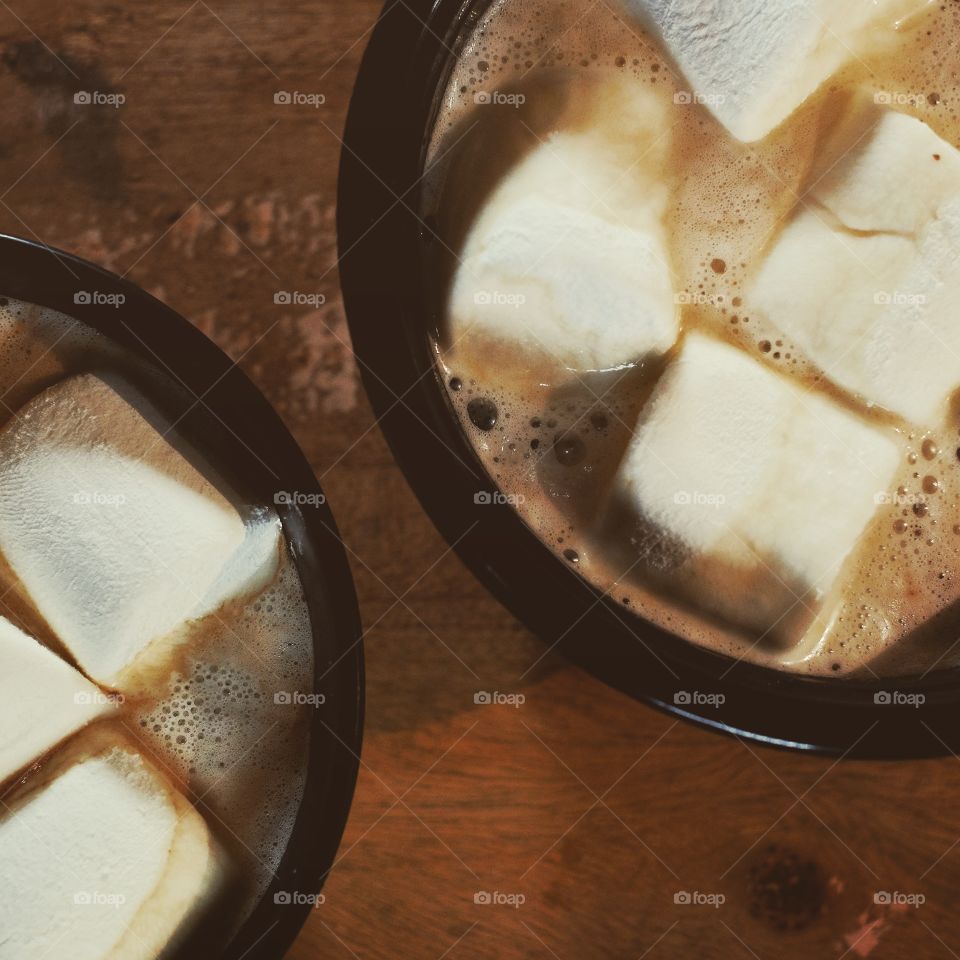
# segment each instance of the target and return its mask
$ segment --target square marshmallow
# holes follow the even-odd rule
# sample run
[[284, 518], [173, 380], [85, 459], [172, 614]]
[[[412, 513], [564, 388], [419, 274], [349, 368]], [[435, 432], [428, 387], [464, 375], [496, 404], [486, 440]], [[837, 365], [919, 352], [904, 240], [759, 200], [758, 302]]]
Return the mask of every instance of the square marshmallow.
[[112, 711], [112, 701], [71, 666], [5, 619], [0, 617], [0, 783], [4, 782], [40, 758], [60, 742], [86, 725]]
[[474, 337], [495, 348], [508, 346], [514, 356], [548, 361], [575, 373], [620, 369], [667, 352], [679, 333], [679, 309], [674, 295], [669, 252], [664, 222], [668, 201], [669, 118], [663, 96], [634, 82], [608, 80], [592, 96], [602, 98], [601, 121], [587, 130], [558, 128], [518, 163], [497, 185], [470, 229], [453, 282], [448, 311], [452, 348]]
[[0, 820], [0, 954], [0, 960], [45, 960], [68, 956], [74, 960], [154, 960], [177, 942], [220, 889], [225, 877], [223, 858], [202, 817], [156, 768], [128, 745], [84, 735], [18, 796]]
[[839, 386], [920, 426], [935, 426], [949, 395], [960, 386], [960, 327], [955, 314], [960, 293], [960, 153], [919, 120], [872, 104], [858, 103], [826, 144], [807, 196], [774, 245], [747, 288], [744, 309], [764, 316]]
[[772, 371], [737, 348], [691, 332], [646, 404], [617, 478], [617, 501], [638, 519], [634, 543], [652, 571], [701, 608], [755, 634], [789, 647], [799, 640], [889, 488], [899, 461], [899, 447], [889, 436], [833, 403]]
[[273, 575], [279, 560], [279, 522], [272, 513], [248, 523], [229, 497], [197, 468], [167, 419], [139, 393], [119, 378], [87, 374], [67, 379], [36, 396], [0, 433], [0, 551], [18, 581], [15, 585], [69, 655], [93, 680], [112, 687], [123, 683], [152, 642], [217, 609], [224, 601], [262, 589]]
[[931, 6], [932, 0], [624, 0], [625, 6], [659, 35], [668, 55], [676, 62], [691, 87], [690, 95], [706, 105], [735, 138], [745, 142], [761, 140], [784, 121], [831, 76], [849, 62], [869, 55], [871, 46], [891, 37], [904, 20]]

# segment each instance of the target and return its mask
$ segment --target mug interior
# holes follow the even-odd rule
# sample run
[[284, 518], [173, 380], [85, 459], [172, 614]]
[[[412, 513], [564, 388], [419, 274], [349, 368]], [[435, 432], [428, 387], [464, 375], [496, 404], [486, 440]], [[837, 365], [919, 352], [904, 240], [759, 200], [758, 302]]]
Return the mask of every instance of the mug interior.
[[[276, 960], [287, 951], [312, 908], [305, 898], [289, 903], [284, 893], [318, 894], [332, 866], [349, 811], [358, 770], [363, 714], [363, 666], [360, 619], [348, 563], [334, 520], [310, 466], [281, 419], [244, 373], [217, 347], [184, 318], [126, 280], [70, 254], [12, 236], [0, 235], [0, 295], [54, 309], [88, 325], [179, 384], [188, 403], [176, 425], [202, 452], [214, 452], [229, 474], [240, 479], [257, 502], [274, 504], [276, 492], [295, 490], [308, 496], [277, 506], [287, 549], [297, 569], [309, 613], [313, 638], [315, 691], [326, 698], [311, 720], [305, 787], [293, 829], [273, 881], [222, 952], [223, 960]], [[228, 903], [216, 910], [176, 952], [176, 958], [191, 959], [212, 928], [238, 926]], [[112, 305], [76, 304], [77, 291], [122, 295]]]
[[350, 106], [341, 158], [338, 212], [341, 284], [352, 338], [365, 386], [385, 435], [407, 479], [441, 533], [489, 590], [534, 633], [609, 684], [671, 713], [716, 730], [778, 746], [837, 755], [895, 758], [949, 754], [960, 741], [950, 722], [960, 695], [960, 667], [878, 681], [800, 676], [719, 655], [656, 627], [600, 593], [546, 547], [507, 504], [474, 503], [475, 494], [497, 490], [461, 427], [442, 378], [431, 333], [443, 322], [424, 281], [438, 237], [421, 211], [429, 143], [442, 96], [460, 48], [490, 4], [490, 0], [387, 1], [366, 52]]

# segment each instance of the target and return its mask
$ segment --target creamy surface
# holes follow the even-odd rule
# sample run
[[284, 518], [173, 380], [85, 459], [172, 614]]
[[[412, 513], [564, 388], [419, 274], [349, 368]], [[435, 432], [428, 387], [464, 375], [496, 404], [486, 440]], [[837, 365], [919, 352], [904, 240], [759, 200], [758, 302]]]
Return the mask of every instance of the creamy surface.
[[[960, 33], [960, 7], [934, 5], [896, 31], [871, 27], [858, 38], [858, 54], [769, 136], [750, 144], [739, 143], [691, 93], [656, 39], [603, 3], [589, 9], [568, 0], [496, 2], [465, 42], [440, 107], [428, 158], [424, 213], [435, 221], [440, 240], [432, 245], [427, 275], [437, 317], [437, 353], [453, 406], [490, 473], [533, 531], [589, 581], [631, 610], [687, 639], [732, 656], [795, 671], [836, 676], [920, 673], [960, 663], [960, 419], [953, 404], [930, 423], [912, 424], [827, 382], [816, 366], [748, 301], [749, 282], [810, 181], [821, 147], [858, 91], [868, 90], [877, 104], [921, 119], [948, 144], [960, 145], [960, 82], [954, 68]], [[742, 629], [706, 616], [637, 569], [636, 555], [599, 523], [642, 407], [677, 348], [624, 369], [570, 374], [570, 363], [505, 338], [486, 337], [446, 314], [458, 260], [468, 246], [475, 221], [508, 173], [560, 132], [595, 131], [598, 137], [616, 137], [617, 115], [604, 115], [605, 90], [624, 82], [655, 91], [669, 111], [669, 204], [664, 220], [681, 329], [724, 339], [886, 432], [899, 449], [899, 468], [889, 488], [877, 491], [878, 508], [823, 607], [822, 640], [800, 658]], [[637, 143], [638, 160], [653, 145]]]

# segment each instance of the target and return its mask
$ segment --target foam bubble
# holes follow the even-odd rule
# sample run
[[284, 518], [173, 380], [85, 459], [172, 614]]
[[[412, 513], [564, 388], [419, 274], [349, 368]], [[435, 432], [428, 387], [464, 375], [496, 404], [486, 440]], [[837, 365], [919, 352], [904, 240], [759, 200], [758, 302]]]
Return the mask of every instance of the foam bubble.
[[312, 633], [300, 582], [289, 556], [285, 555], [276, 579], [261, 595], [234, 608], [208, 618], [197, 630], [189, 658], [171, 678], [169, 692], [159, 700], [138, 706], [135, 712], [141, 731], [175, 766], [192, 793], [200, 798], [238, 845], [251, 898], [256, 897], [273, 877], [293, 826], [305, 779], [310, 709], [322, 706], [312, 698]]

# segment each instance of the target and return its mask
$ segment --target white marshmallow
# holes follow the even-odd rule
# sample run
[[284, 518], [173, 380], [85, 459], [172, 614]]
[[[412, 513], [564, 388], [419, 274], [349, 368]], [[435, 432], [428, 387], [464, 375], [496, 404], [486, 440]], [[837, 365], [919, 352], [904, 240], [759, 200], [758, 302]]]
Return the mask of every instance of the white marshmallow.
[[29, 403], [0, 435], [0, 549], [18, 579], [20, 589], [78, 665], [92, 678], [108, 686], [121, 686], [151, 642], [212, 611], [227, 600], [263, 588], [279, 563], [279, 521], [269, 512], [247, 526], [237, 508], [189, 460], [164, 437], [171, 425], [150, 403], [118, 379], [106, 381], [89, 374], [64, 380]]
[[106, 746], [85, 754], [79, 747], [53, 767], [52, 775], [17, 798], [0, 825], [0, 960], [43, 960], [68, 956], [75, 960], [154, 960], [171, 944], [175, 944], [216, 893], [225, 876], [222, 858], [201, 816], [152, 765], [127, 746]]
[[113, 701], [72, 667], [8, 621], [0, 616], [0, 784], [37, 760], [63, 740], [89, 723], [113, 711]]
[[808, 196], [833, 214], [843, 226], [855, 231], [918, 235], [936, 218], [944, 202], [960, 193], [960, 153], [920, 120], [873, 103], [862, 94], [857, 96], [820, 148]]
[[634, 542], [650, 569], [705, 610], [787, 647], [798, 642], [876, 509], [880, 494], [887, 493], [899, 460], [898, 445], [883, 432], [863, 422], [830, 401], [767, 369], [739, 349], [691, 332], [648, 401], [617, 478], [618, 500], [640, 518]]
[[653, 28], [693, 89], [689, 93], [710, 108], [719, 121], [740, 141], [750, 142], [762, 139], [785, 120], [830, 77], [849, 61], [866, 56], [874, 43], [880, 43], [907, 18], [930, 6], [933, 0], [624, 0], [626, 7]]
[[620, 369], [669, 350], [678, 335], [678, 308], [674, 297], [664, 221], [668, 198], [667, 165], [670, 126], [663, 97], [637, 84], [608, 81], [595, 116], [599, 118], [587, 131], [560, 129], [534, 149], [499, 183], [471, 228], [453, 284], [449, 308], [453, 349], [467, 337], [482, 337], [494, 345], [507, 344], [576, 372]]
[[960, 385], [960, 324], [956, 323], [955, 306], [960, 292], [960, 153], [917, 119], [872, 106], [858, 108], [827, 147], [820, 167], [830, 172], [814, 182], [807, 199], [776, 242], [746, 291], [745, 310], [763, 315], [837, 385], [916, 424], [933, 426], [949, 394]]

